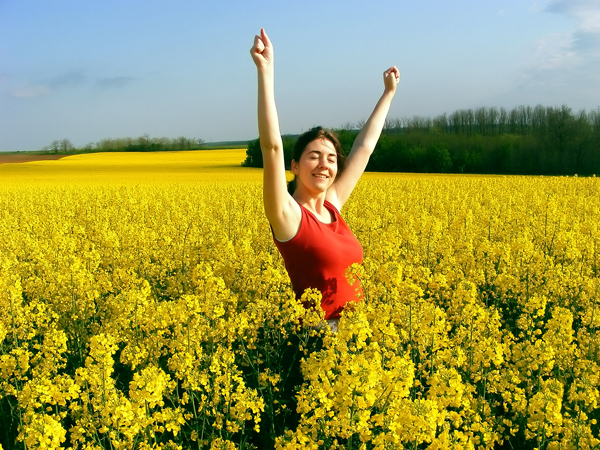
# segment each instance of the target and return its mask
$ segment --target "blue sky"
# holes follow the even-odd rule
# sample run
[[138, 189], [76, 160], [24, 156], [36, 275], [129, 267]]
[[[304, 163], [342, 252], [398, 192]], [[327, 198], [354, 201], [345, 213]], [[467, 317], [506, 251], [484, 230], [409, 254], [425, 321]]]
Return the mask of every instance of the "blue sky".
[[237, 1], [145, 0], [0, 0], [0, 151], [40, 149], [55, 140], [67, 138], [77, 147], [106, 138], [137, 137], [146, 133], [153, 137], [192, 137], [213, 141], [257, 138], [256, 111], [256, 73], [249, 52], [255, 34], [264, 27], [274, 43], [276, 70], [276, 94], [282, 133], [298, 133], [316, 125], [333, 127], [367, 118], [383, 88], [381, 73], [393, 64], [401, 70], [401, 84], [390, 113], [391, 118], [418, 115], [431, 116], [460, 109], [491, 106], [511, 108], [518, 105], [571, 106], [575, 111], [600, 107], [600, 0], [370, 0]]

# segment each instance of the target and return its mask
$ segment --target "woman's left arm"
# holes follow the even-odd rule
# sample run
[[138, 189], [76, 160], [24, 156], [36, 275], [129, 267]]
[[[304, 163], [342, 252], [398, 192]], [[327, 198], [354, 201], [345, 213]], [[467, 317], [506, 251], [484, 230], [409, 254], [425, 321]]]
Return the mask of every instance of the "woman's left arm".
[[351, 150], [346, 160], [344, 169], [328, 191], [327, 198], [331, 202], [340, 210], [348, 199], [361, 176], [364, 172], [370, 157], [374, 150], [381, 133], [400, 79], [400, 74], [398, 68], [394, 66], [384, 72], [384, 92], [375, 107], [371, 115], [355, 140]]

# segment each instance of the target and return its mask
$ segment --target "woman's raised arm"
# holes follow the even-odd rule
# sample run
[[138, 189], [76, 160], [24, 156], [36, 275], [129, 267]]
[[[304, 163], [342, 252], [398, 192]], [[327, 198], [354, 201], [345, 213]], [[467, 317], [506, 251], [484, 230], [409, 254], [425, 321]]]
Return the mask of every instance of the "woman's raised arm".
[[280, 132], [274, 93], [274, 57], [273, 46], [264, 29], [261, 29], [261, 34], [256, 36], [250, 52], [257, 69], [258, 79], [258, 124], [260, 144], [263, 158], [263, 196], [265, 213], [273, 229], [275, 236], [280, 240], [286, 240], [296, 235], [301, 219], [301, 212], [300, 208], [290, 195], [287, 190], [283, 145]]
[[355, 140], [352, 148], [346, 160], [344, 169], [328, 192], [328, 200], [334, 204], [340, 209], [345, 203], [350, 196], [357, 183], [364, 172], [370, 157], [374, 150], [381, 133], [400, 79], [400, 74], [398, 68], [394, 66], [384, 72], [383, 76], [384, 82], [384, 92], [375, 107], [371, 115]]

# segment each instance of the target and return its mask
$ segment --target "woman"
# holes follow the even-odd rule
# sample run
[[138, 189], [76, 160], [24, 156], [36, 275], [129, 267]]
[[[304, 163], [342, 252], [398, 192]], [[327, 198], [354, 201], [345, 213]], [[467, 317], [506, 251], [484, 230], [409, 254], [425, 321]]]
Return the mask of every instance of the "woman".
[[379, 138], [399, 81], [399, 70], [393, 66], [384, 73], [384, 92], [367, 122], [356, 138], [348, 157], [344, 158], [337, 138], [331, 133], [319, 127], [300, 136], [295, 146], [291, 169], [295, 176], [294, 181], [287, 188], [283, 148], [274, 96], [274, 56], [272, 44], [263, 28], [261, 34], [256, 36], [251, 52], [258, 74], [258, 119], [259, 135], [264, 167], [263, 184], [263, 195], [265, 212], [271, 226], [275, 242], [282, 255], [297, 298], [308, 288], [317, 288], [322, 294], [321, 306], [325, 312], [325, 317], [332, 330], [336, 331], [341, 312], [348, 301], [355, 301], [360, 297], [355, 292], [361, 292], [358, 284], [351, 286], [345, 278], [345, 271], [352, 263], [362, 263], [362, 248], [341, 217], [339, 212], [348, 199], [364, 170]]

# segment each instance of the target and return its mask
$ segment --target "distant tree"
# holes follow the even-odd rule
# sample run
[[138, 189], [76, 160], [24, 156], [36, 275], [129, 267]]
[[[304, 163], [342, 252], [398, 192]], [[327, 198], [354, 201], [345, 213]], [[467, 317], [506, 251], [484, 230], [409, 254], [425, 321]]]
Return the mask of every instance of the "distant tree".
[[74, 147], [70, 140], [66, 139], [61, 140], [60, 143], [60, 150], [65, 153], [73, 149]]
[[518, 132], [518, 113], [517, 109], [513, 108], [508, 114], [508, 133], [511, 134], [517, 134]]
[[498, 133], [498, 126], [499, 112], [497, 108], [493, 107], [492, 107], [490, 108], [489, 108], [487, 113], [488, 123], [488, 127], [487, 134], [490, 135], [494, 135]]
[[514, 150], [514, 140], [512, 139], [501, 140], [499, 147], [492, 155], [491, 168], [491, 172], [498, 173], [509, 173], [510, 169], [510, 164]]
[[260, 141], [258, 138], [248, 142], [246, 153], [246, 159], [242, 163], [242, 167], [263, 167], [263, 161], [262, 154], [260, 146]]
[[560, 167], [562, 173], [568, 170], [564, 165], [567, 161], [565, 156], [567, 148], [574, 136], [576, 126], [573, 114], [571, 108], [565, 105], [559, 108], [548, 108], [547, 112], [548, 116], [548, 144], [558, 152], [557, 168]]
[[55, 140], [50, 144], [49, 148], [51, 152], [52, 150], [54, 153], [58, 153], [61, 144], [60, 141], [56, 140]]
[[351, 129], [341, 129], [339, 130], [335, 130], [338, 136], [341, 145], [343, 150], [346, 155], [350, 152], [351, 148], [358, 133]]
[[408, 122], [408, 126], [413, 132], [426, 131], [432, 126], [432, 120], [428, 117], [416, 115], [410, 118]]
[[391, 131], [395, 128], [395, 124], [394, 120], [390, 118], [386, 118], [384, 122], [384, 124], [382, 132], [383, 135], [387, 135], [391, 133]]
[[[588, 174], [600, 172], [600, 108], [589, 113], [582, 111], [575, 115], [567, 105], [559, 108], [521, 105], [510, 110], [496, 107], [457, 110], [450, 114], [439, 115], [433, 119], [419, 116], [388, 119], [385, 132], [381, 136], [378, 146], [369, 163], [368, 170], [385, 171], [442, 172], [451, 170], [462, 173], [549, 174], [566, 173], [581, 173]], [[394, 124], [401, 124], [398, 131], [394, 130]]]
[[516, 110], [517, 133], [524, 135], [529, 133], [531, 128], [530, 126], [531, 122], [532, 112], [532, 108], [529, 106], [520, 105]]
[[448, 122], [449, 126], [454, 133], [458, 134], [462, 132], [462, 125], [460, 113], [456, 111], [451, 114], [450, 114], [448, 118]]
[[536, 105], [533, 109], [531, 115], [530, 123], [531, 129], [532, 134], [542, 138], [546, 135], [548, 122], [547, 119], [547, 109], [540, 105]]
[[600, 107], [598, 107], [597, 111], [591, 111], [589, 115], [589, 120], [594, 130], [594, 133], [600, 135]]
[[486, 135], [488, 122], [487, 111], [485, 107], [479, 107], [474, 112], [474, 122], [475, 128], [477, 133], [481, 135]]
[[145, 133], [144, 135], [138, 138], [137, 142], [137, 146], [134, 145], [135, 149], [134, 151], [149, 151], [151, 143], [150, 138], [148, 133]]
[[597, 168], [598, 160], [598, 147], [600, 143], [600, 137], [594, 131], [592, 117], [588, 117], [585, 111], [580, 111], [573, 119], [573, 134], [572, 145], [570, 151], [573, 158], [573, 168], [576, 173], [589, 173]]
[[440, 173], [445, 173], [450, 172], [452, 165], [452, 160], [448, 149], [443, 143], [439, 143], [427, 148], [426, 156], [426, 162], [429, 172]]
[[498, 132], [501, 136], [502, 135], [507, 133], [508, 113], [504, 107], [501, 107], [499, 112], [498, 121]]
[[467, 135], [471, 136], [474, 132], [475, 118], [474, 111], [471, 109], [467, 109], [469, 110], [464, 110], [464, 122], [466, 126]]
[[291, 169], [291, 162], [293, 154], [293, 148], [297, 139], [297, 138], [287, 135], [282, 136], [282, 140], [284, 148], [284, 159], [286, 169]]
[[[246, 158], [242, 163], [242, 167], [250, 167], [263, 168], [263, 161], [259, 138], [256, 139], [248, 142], [246, 153]], [[296, 141], [294, 137], [285, 134], [282, 139], [284, 154], [284, 160], [285, 166], [288, 170], [291, 165], [292, 154], [293, 152], [293, 147]]]
[[173, 149], [176, 150], [189, 150], [190, 141], [186, 138], [182, 136], [181, 136], [173, 140]]
[[444, 132], [448, 131], [449, 125], [449, 121], [448, 117], [446, 113], [436, 116], [433, 120], [433, 126], [442, 132]]

